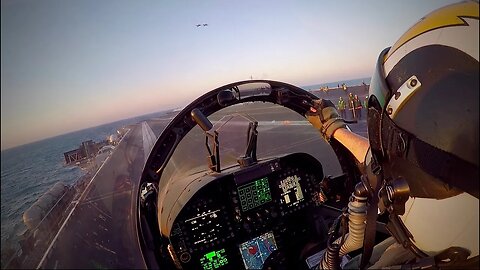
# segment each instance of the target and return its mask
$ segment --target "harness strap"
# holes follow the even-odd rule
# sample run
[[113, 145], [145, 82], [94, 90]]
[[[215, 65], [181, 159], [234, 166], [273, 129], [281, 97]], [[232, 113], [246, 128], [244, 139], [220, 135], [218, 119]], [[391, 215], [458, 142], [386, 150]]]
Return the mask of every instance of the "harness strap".
[[368, 208], [367, 209], [367, 214], [365, 231], [363, 245], [363, 250], [361, 258], [360, 269], [365, 269], [371, 257], [375, 243], [376, 226], [376, 222], [378, 215], [378, 205], [379, 199], [377, 194], [380, 188], [382, 181], [382, 173], [379, 165], [376, 160], [372, 156], [372, 161], [367, 167], [367, 174], [368, 180], [362, 175], [362, 180], [367, 188], [368, 187], [370, 195]]

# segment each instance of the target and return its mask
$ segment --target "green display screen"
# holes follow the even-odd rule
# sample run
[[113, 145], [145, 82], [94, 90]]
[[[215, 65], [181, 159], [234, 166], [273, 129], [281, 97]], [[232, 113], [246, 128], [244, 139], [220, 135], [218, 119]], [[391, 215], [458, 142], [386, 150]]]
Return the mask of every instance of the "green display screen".
[[228, 264], [228, 260], [226, 257], [225, 253], [225, 249], [220, 249], [222, 250], [208, 252], [208, 253], [203, 256], [200, 260], [201, 267], [205, 270], [211, 270], [219, 268]]
[[245, 185], [239, 186], [238, 188], [238, 192], [240, 199], [241, 207], [243, 211], [247, 211], [263, 204], [271, 201], [272, 199], [269, 186], [268, 179], [267, 177], [260, 179]]

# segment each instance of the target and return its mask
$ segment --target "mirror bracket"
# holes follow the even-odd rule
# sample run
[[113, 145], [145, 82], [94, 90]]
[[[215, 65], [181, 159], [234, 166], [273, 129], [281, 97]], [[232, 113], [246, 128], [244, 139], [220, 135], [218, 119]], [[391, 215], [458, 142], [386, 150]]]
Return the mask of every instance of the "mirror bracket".
[[[191, 117], [204, 131], [206, 135], [205, 140], [205, 145], [209, 154], [207, 157], [207, 162], [208, 166], [212, 171], [219, 172], [221, 171], [220, 166], [219, 146], [218, 133], [215, 129], [212, 132], [213, 124], [209, 120], [202, 112], [202, 111], [196, 108], [191, 111]], [[213, 142], [213, 153], [209, 145], [209, 137]]]
[[[207, 155], [209, 169], [215, 172], [221, 172], [220, 163], [219, 146], [218, 133], [217, 131], [213, 131], [213, 135], [211, 132], [206, 132], [206, 139], [205, 143], [207, 150], [209, 153], [208, 157]], [[209, 137], [212, 139], [213, 143], [213, 154], [209, 146], [208, 142]]]
[[237, 160], [241, 167], [247, 167], [249, 166], [257, 163], [257, 159], [256, 152], [257, 146], [258, 130], [257, 132], [258, 122], [254, 121], [249, 123], [249, 127], [247, 133], [247, 147], [245, 155]]

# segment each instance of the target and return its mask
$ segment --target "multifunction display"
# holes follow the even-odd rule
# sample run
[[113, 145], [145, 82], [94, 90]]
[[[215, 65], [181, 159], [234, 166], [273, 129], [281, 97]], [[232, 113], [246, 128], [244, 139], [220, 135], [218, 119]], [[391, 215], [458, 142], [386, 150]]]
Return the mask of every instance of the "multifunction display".
[[238, 192], [240, 199], [241, 207], [244, 212], [257, 207], [268, 202], [272, 200], [271, 194], [267, 177], [260, 179], [244, 185], [238, 187]]
[[280, 188], [281, 192], [281, 196], [280, 200], [284, 205], [291, 206], [295, 206], [299, 204], [300, 202], [304, 200], [304, 197], [300, 183], [301, 178], [296, 175], [292, 175], [294, 176], [289, 176], [284, 179], [280, 181], [278, 187]]
[[223, 228], [222, 221], [220, 218], [221, 211], [218, 209], [214, 210], [209, 210], [202, 212], [196, 214], [196, 216], [185, 220], [185, 224], [189, 227], [192, 237], [192, 242], [194, 245], [205, 244], [212, 242], [218, 239], [220, 232]]
[[206, 270], [213, 270], [219, 268], [228, 264], [228, 260], [225, 253], [225, 249], [220, 249], [222, 250], [207, 252], [204, 256], [200, 258], [200, 263], [203, 269]]
[[263, 265], [265, 261], [271, 253], [277, 249], [277, 247], [274, 236], [272, 232], [268, 232], [239, 245], [240, 252], [246, 269], [262, 269]]

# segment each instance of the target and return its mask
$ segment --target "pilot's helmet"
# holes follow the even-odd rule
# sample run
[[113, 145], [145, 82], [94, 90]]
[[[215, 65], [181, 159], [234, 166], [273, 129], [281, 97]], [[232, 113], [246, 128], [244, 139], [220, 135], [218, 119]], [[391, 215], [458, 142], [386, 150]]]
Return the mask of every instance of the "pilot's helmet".
[[[392, 46], [381, 53], [369, 88], [368, 111], [368, 131], [373, 163], [382, 174], [387, 183], [402, 179], [408, 184], [409, 194], [405, 198], [404, 209], [391, 217], [400, 217], [406, 228], [405, 232], [411, 234], [410, 242], [425, 255], [435, 255], [451, 247], [460, 247], [470, 250], [469, 259], [479, 254], [479, 61], [479, 3], [471, 1], [458, 3], [441, 8], [424, 17], [414, 25]], [[390, 196], [387, 201], [395, 202], [395, 196]]]

